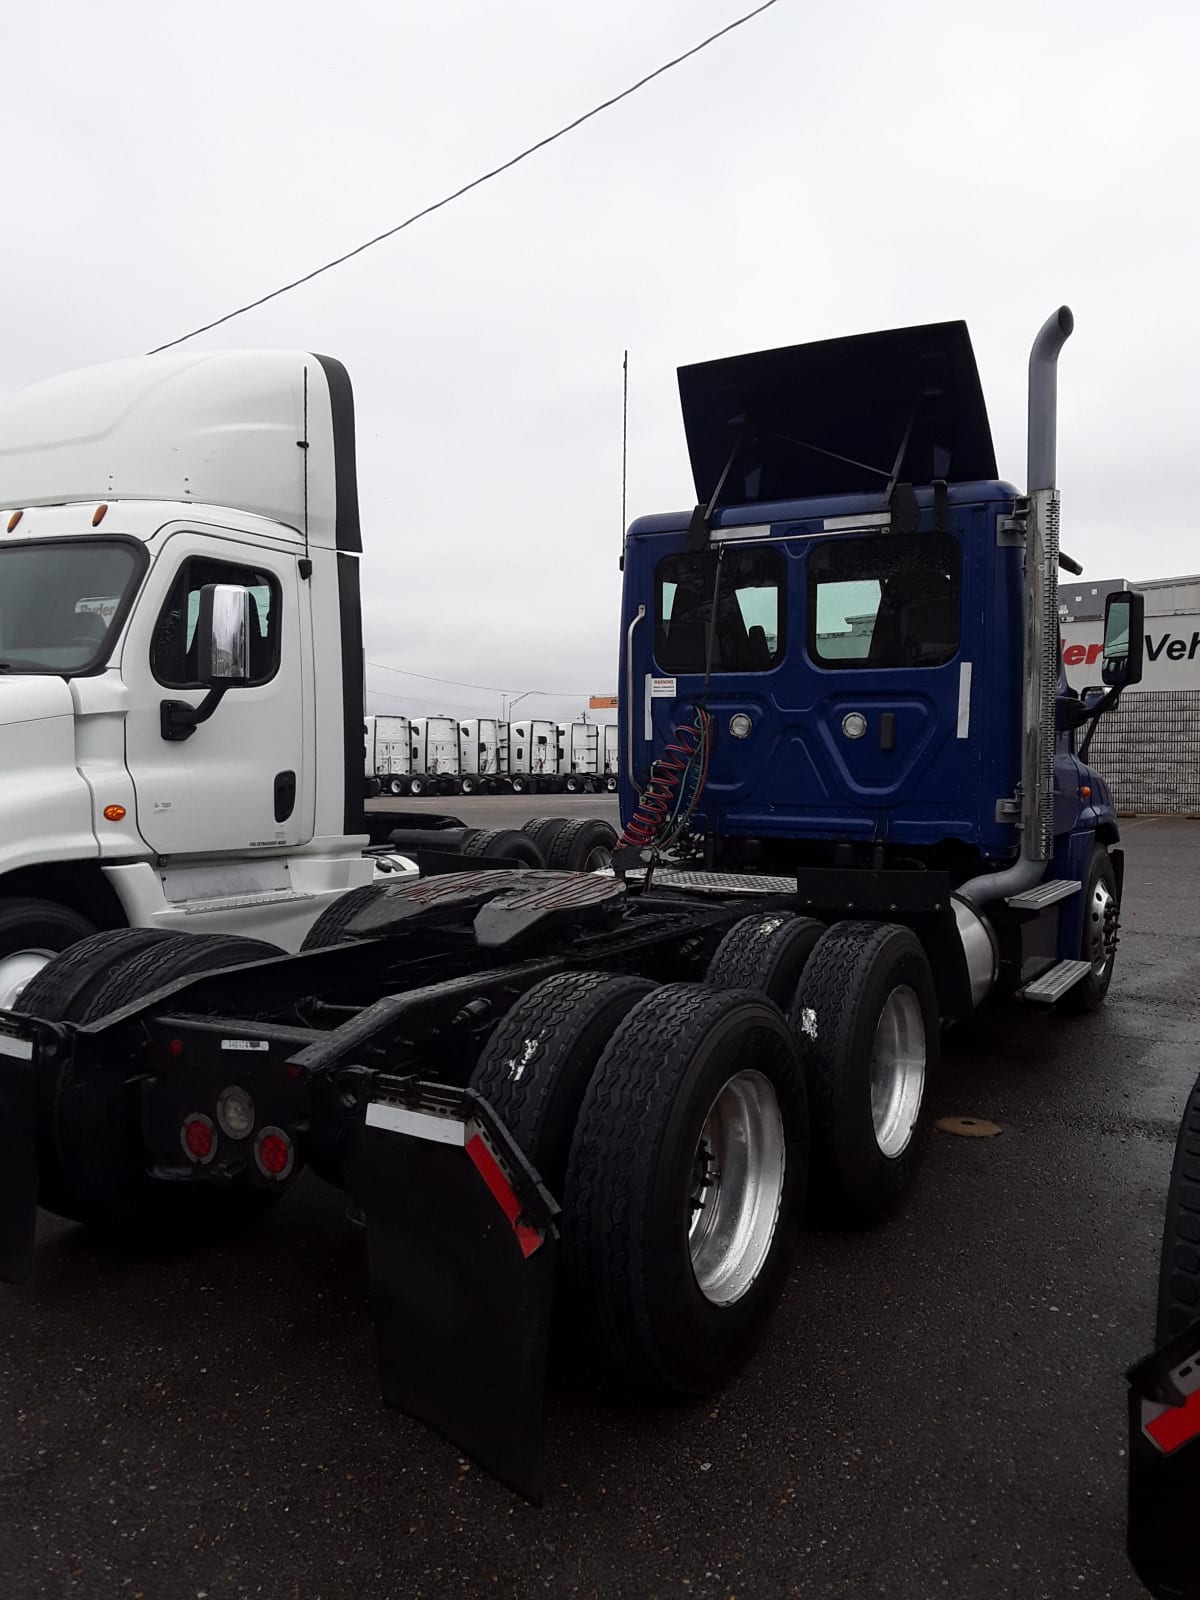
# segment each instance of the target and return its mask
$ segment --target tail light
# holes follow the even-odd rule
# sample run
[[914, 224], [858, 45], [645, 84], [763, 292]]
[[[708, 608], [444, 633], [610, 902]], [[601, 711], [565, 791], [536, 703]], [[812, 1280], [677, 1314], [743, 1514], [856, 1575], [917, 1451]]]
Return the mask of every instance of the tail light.
[[263, 1176], [279, 1181], [286, 1179], [293, 1169], [295, 1158], [294, 1146], [289, 1136], [278, 1127], [265, 1126], [260, 1131], [255, 1143], [255, 1161]]
[[216, 1130], [212, 1119], [202, 1113], [197, 1112], [188, 1115], [184, 1120], [181, 1130], [181, 1141], [185, 1152], [192, 1162], [202, 1165], [207, 1164], [214, 1156], [216, 1149]]

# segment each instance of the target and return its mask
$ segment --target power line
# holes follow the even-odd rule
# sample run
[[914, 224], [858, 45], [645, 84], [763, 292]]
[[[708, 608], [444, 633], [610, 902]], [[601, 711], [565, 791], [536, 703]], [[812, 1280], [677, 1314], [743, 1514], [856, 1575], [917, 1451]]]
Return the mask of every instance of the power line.
[[439, 684], [447, 684], [500, 694], [520, 692], [528, 695], [557, 698], [577, 698], [592, 691], [560, 690], [547, 691], [538, 689], [517, 691], [509, 687], [490, 684], [482, 684], [449, 679], [398, 668], [386, 664], [368, 661], [367, 666], [376, 669]]
[[634, 93], [772, 7], [778, 0], [765, 0], [762, 4], [721, 28], [681, 54], [661, 65], [626, 88], [510, 158], [388, 229], [303, 275], [243, 305], [151, 350], [149, 354], [159, 353], [213, 329], [302, 285], [373, 247], [513, 167]]

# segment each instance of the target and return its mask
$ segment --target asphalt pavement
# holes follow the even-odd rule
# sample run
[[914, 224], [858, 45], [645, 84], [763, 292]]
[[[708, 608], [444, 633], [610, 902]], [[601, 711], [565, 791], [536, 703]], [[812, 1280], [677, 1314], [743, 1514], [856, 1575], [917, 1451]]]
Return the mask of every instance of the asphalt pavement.
[[[811, 1596], [1050, 1600], [1139, 1596], [1124, 1556], [1124, 1366], [1150, 1346], [1160, 1224], [1178, 1115], [1200, 1062], [1200, 822], [1139, 819], [1127, 825], [1126, 909], [1117, 975], [1106, 1009], [1083, 1020], [993, 1008], [948, 1039], [935, 1110], [995, 1121], [1003, 1131], [991, 1139], [935, 1135], [921, 1180], [902, 1216], [876, 1233], [807, 1235], [767, 1342], [743, 1376], [711, 1403], [648, 1410], [560, 1384], [548, 1403], [548, 1499], [540, 1511], [519, 1501], [414, 1422], [379, 1405], [360, 1235], [346, 1226], [339, 1195], [309, 1176], [250, 1238], [187, 1258], [151, 1260], [121, 1254], [63, 1223], [43, 1216], [34, 1280], [0, 1292], [0, 1597], [144, 1600], [412, 1600], [458, 1596], [738, 1597]], [[507, 825], [511, 800], [441, 803], [487, 825]], [[564, 808], [554, 797], [524, 802], [525, 814]]]

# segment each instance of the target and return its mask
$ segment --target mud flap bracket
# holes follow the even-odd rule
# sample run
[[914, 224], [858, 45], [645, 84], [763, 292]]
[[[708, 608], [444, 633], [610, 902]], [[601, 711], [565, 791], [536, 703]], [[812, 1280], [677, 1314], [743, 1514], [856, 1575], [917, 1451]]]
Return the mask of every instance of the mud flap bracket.
[[1128, 1553], [1134, 1569], [1151, 1593], [1166, 1600], [1200, 1600], [1200, 1534], [1195, 1511], [1200, 1504], [1200, 1319], [1129, 1370], [1129, 1468]]
[[487, 1102], [474, 1091], [411, 1079], [376, 1077], [372, 1084], [350, 1180], [366, 1219], [372, 1309], [378, 1338], [384, 1400], [434, 1428], [491, 1474], [537, 1504], [543, 1496], [543, 1420], [546, 1355], [558, 1238], [557, 1205]]
[[32, 1272], [38, 1188], [36, 1152], [35, 1106], [35, 1053], [38, 1047], [34, 1029], [18, 1018], [0, 1012], [0, 1282], [24, 1283]]

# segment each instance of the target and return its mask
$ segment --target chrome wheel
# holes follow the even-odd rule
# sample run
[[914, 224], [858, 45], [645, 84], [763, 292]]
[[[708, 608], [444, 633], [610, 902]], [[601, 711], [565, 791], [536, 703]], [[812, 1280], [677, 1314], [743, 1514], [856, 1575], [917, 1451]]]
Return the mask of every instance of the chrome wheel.
[[1097, 977], [1102, 977], [1115, 951], [1115, 937], [1117, 918], [1117, 901], [1108, 883], [1102, 877], [1095, 883], [1087, 912], [1087, 922], [1085, 930], [1085, 958], [1091, 961], [1093, 971]]
[[911, 1140], [923, 1102], [926, 1061], [926, 1041], [924, 1020], [918, 996], [912, 987], [900, 984], [890, 992], [883, 1006], [874, 1036], [870, 1074], [871, 1109], [876, 1142], [884, 1156], [893, 1159], [902, 1154]]
[[785, 1175], [786, 1151], [782, 1114], [774, 1087], [764, 1075], [752, 1070], [735, 1073], [718, 1093], [706, 1117], [693, 1159], [688, 1238], [692, 1268], [700, 1291], [712, 1304], [729, 1305], [751, 1289], [766, 1261], [776, 1234]]
[[57, 952], [43, 949], [30, 949], [12, 952], [0, 958], [0, 1010], [9, 1009], [16, 1005], [22, 992], [31, 979], [50, 961]]
[[582, 870], [590, 872], [611, 868], [611, 852], [607, 847], [598, 846], [589, 851]]

